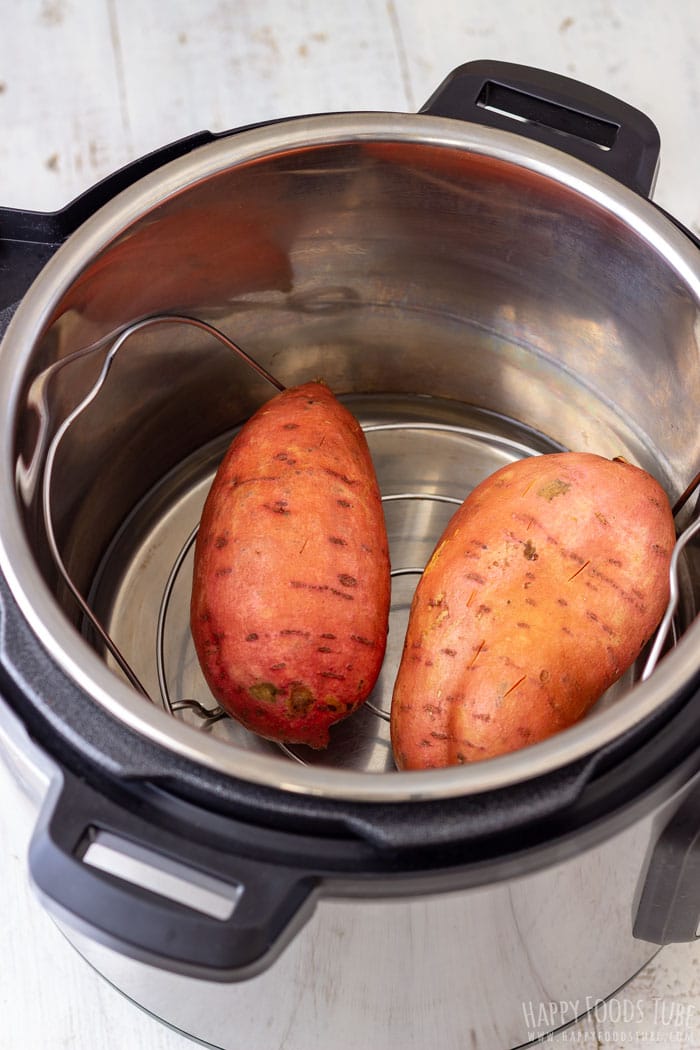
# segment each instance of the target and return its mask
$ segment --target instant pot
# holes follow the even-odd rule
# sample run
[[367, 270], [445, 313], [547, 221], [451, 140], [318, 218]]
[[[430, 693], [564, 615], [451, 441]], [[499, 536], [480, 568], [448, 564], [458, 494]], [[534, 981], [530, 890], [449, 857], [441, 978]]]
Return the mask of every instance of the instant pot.
[[[692, 539], [676, 552], [669, 629], [652, 668], [648, 652], [579, 725], [516, 753], [468, 766], [417, 772], [394, 769], [386, 716], [413, 587], [445, 523], [476, 482], [511, 460], [566, 448], [624, 457], [653, 473], [676, 506], [679, 536], [693, 526], [692, 501], [680, 500], [700, 468], [700, 252], [690, 233], [650, 201], [659, 153], [658, 133], [649, 118], [609, 95], [559, 76], [518, 66], [479, 61], [455, 69], [418, 114], [372, 112], [313, 115], [180, 141], [127, 167], [53, 215], [0, 210], [0, 428], [0, 736], [3, 756], [38, 808], [28, 866], [38, 894], [80, 952], [119, 989], [171, 1025], [216, 1047], [361, 1048], [513, 1048], [542, 1036], [564, 1019], [555, 1004], [572, 1003], [579, 1013], [618, 990], [666, 943], [695, 939], [700, 915], [696, 841], [700, 827], [700, 560]], [[335, 728], [328, 751], [278, 747], [243, 730], [216, 707], [199, 671], [187, 625], [193, 536], [215, 468], [237, 428], [276, 390], [321, 376], [363, 423], [380, 480], [392, 558], [392, 614], [386, 662], [369, 704]]]

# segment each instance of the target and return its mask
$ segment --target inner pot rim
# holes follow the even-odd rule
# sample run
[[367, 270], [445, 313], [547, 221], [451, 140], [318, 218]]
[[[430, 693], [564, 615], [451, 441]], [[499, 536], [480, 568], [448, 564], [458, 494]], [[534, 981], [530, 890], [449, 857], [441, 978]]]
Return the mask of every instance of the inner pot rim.
[[[381, 774], [303, 766], [285, 759], [244, 751], [179, 722], [155, 704], [149, 704], [105, 664], [64, 615], [37, 568], [14, 499], [0, 498], [0, 568], [23, 615], [54, 660], [79, 687], [119, 722], [168, 750], [236, 778], [291, 792], [358, 801], [404, 801], [445, 798], [482, 793], [533, 779], [590, 755], [656, 711], [666, 700], [683, 692], [697, 668], [700, 622], [693, 623], [648, 680], [640, 683], [607, 709], [542, 742], [486, 762], [437, 770]], [[45, 266], [20, 304], [4, 338], [0, 358], [0, 390], [6, 399], [0, 467], [0, 492], [15, 493], [15, 472], [12, 460], [13, 411], [19, 399], [24, 358], [47, 327], [56, 305], [89, 260], [148, 210], [206, 178], [239, 164], [260, 160], [286, 150], [377, 141], [446, 147], [493, 158], [553, 181], [617, 217], [660, 254], [700, 303], [700, 255], [688, 237], [649, 202], [604, 174], [558, 150], [526, 140], [515, 134], [445, 118], [389, 113], [349, 113], [298, 118], [244, 131], [201, 147], [140, 180], [86, 220]]]

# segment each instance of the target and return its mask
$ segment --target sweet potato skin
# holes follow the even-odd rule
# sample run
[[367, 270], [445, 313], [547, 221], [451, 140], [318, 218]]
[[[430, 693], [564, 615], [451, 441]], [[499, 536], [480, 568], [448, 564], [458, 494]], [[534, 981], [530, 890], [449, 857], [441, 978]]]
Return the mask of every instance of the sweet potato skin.
[[500, 469], [476, 487], [449, 522], [423, 574], [412, 603], [405, 645], [392, 699], [391, 734], [396, 763], [400, 769], [433, 768], [487, 759], [538, 742], [575, 723], [636, 658], [661, 618], [669, 598], [669, 563], [676, 535], [666, 493], [650, 475], [631, 464], [586, 453], [562, 453], [524, 459]]
[[195, 647], [206, 681], [218, 702], [246, 727], [268, 739], [326, 747], [330, 725], [353, 712], [366, 699], [377, 679], [385, 653], [390, 599], [390, 574], [388, 546], [380, 494], [369, 449], [359, 423], [322, 382], [315, 382], [289, 389], [267, 402], [240, 430], [219, 467], [205, 503], [195, 549], [190, 624]]

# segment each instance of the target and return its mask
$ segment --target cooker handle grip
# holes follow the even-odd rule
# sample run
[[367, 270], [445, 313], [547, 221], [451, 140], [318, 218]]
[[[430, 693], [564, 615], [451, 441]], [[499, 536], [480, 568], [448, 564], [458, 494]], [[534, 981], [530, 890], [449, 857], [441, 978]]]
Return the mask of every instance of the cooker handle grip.
[[700, 779], [695, 784], [662, 830], [652, 848], [639, 893], [633, 932], [637, 939], [660, 945], [695, 941], [700, 934]]
[[559, 149], [592, 165], [645, 197], [650, 196], [654, 188], [660, 149], [659, 133], [653, 121], [642, 112], [611, 95], [565, 76], [517, 64], [484, 60], [464, 64], [451, 72], [421, 109], [423, 113], [460, 119], [512, 132]]
[[91, 215], [121, 191], [165, 164], [220, 136], [208, 131], [201, 131], [164, 146], [130, 163], [109, 175], [84, 192], [62, 209], [54, 212], [27, 211], [0, 207], [0, 339], [8, 325], [14, 310], [40, 270], [65, 240]]
[[[202, 843], [192, 834], [143, 819], [133, 798], [120, 805], [63, 770], [52, 784], [29, 846], [30, 875], [46, 907], [67, 922], [120, 953], [176, 973], [223, 981], [245, 978], [265, 969], [310, 914], [315, 902], [316, 879], [308, 872], [237, 856]], [[96, 845], [100, 847], [102, 858], [89, 859]]]

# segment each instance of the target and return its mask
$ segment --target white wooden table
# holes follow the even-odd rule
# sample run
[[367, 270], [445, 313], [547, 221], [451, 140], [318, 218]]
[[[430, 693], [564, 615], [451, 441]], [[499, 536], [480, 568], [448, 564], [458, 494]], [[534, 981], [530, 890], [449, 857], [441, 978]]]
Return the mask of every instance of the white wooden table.
[[[351, 109], [416, 110], [453, 67], [476, 58], [493, 58], [539, 66], [583, 80], [619, 96], [651, 115], [662, 133], [662, 166], [654, 198], [696, 233], [700, 233], [700, 0], [492, 0], [228, 0], [0, 0], [0, 205], [41, 210], [55, 210], [120, 165], [174, 139], [202, 129], [221, 130], [264, 119], [304, 113]], [[31, 815], [21, 807], [5, 808], [0, 821], [0, 1050], [182, 1050], [194, 1044], [134, 1008], [80, 960], [34, 899], [27, 882], [26, 847]], [[609, 1006], [553, 1040], [555, 1046], [666, 1045], [681, 1048], [700, 1047], [700, 951], [694, 946], [669, 947]], [[6, 772], [0, 766], [0, 798], [11, 798]]]

